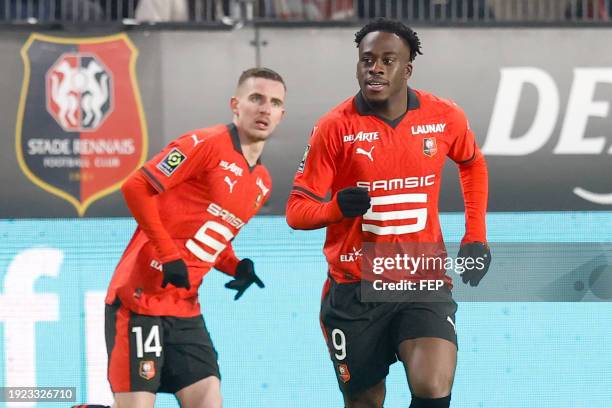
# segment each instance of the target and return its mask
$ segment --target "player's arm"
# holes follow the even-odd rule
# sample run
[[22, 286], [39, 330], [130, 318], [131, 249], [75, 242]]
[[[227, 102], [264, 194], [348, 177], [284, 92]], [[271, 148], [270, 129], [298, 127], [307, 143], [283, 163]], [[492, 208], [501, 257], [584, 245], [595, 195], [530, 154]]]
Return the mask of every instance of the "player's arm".
[[161, 263], [176, 259], [180, 257], [180, 253], [173, 240], [163, 226], [159, 213], [156, 198], [158, 192], [149, 182], [141, 171], [135, 171], [122, 186], [121, 189], [126, 203], [141, 230], [145, 233], [153, 245]]
[[289, 226], [295, 229], [301, 229], [305, 230], [321, 228], [340, 221], [345, 217], [356, 217], [364, 214], [370, 206], [370, 199], [367, 191], [361, 188], [351, 187], [341, 190], [328, 202], [324, 198], [331, 187], [336, 171], [336, 159], [339, 148], [337, 144], [339, 139], [334, 137], [333, 128], [325, 124], [320, 124], [313, 129], [309, 144], [296, 173], [293, 190], [290, 195], [286, 208], [286, 219]]
[[205, 168], [210, 164], [208, 148], [205, 143], [194, 143], [192, 135], [185, 135], [173, 142], [161, 152], [150, 160], [138, 171], [132, 174], [124, 184], [121, 189], [127, 205], [139, 226], [151, 242], [162, 265], [163, 278], [162, 287], [170, 283], [177, 287], [190, 288], [187, 267], [181, 258], [181, 254], [172, 237], [165, 228], [160, 216], [156, 196], [169, 190], [193, 176], [201, 169]]
[[466, 230], [461, 243], [474, 242], [486, 242], [486, 212], [488, 197], [488, 171], [485, 159], [476, 145], [474, 145], [475, 154], [473, 160], [467, 163], [458, 163], [460, 181], [465, 208]]
[[237, 291], [234, 300], [238, 300], [249, 287], [254, 283], [260, 288], [264, 288], [265, 286], [261, 280], [255, 273], [254, 264], [252, 260], [248, 258], [238, 259], [235, 254], [230, 242], [226, 247], [219, 255], [215, 264], [215, 268], [228, 275], [234, 277], [234, 279], [226, 283], [224, 287]]
[[229, 242], [222, 252], [218, 256], [215, 262], [214, 267], [218, 270], [228, 275], [233, 277], [235, 276], [236, 268], [240, 261], [235, 254], [231, 242]]
[[186, 266], [181, 258], [180, 253], [173, 240], [163, 225], [159, 214], [156, 197], [158, 192], [145, 177], [142, 171], [137, 171], [128, 178], [121, 189], [127, 205], [141, 230], [145, 233], [153, 245], [162, 264], [163, 278], [162, 287], [166, 287], [169, 282], [175, 286], [190, 289], [190, 285]]
[[297, 190], [293, 190], [289, 197], [286, 208], [286, 219], [289, 226], [294, 229], [308, 230], [321, 228], [333, 223], [339, 222], [343, 217], [336, 199], [326, 202], [318, 198], [312, 198], [306, 193]]
[[299, 229], [308, 230], [321, 228], [340, 221], [346, 217], [356, 217], [365, 214], [370, 206], [370, 198], [366, 189], [355, 187], [350, 187], [339, 191], [330, 201], [326, 202], [294, 187], [287, 203], [286, 212], [286, 217], [288, 225], [294, 229]]
[[[256, 275], [253, 261], [248, 258], [238, 259], [234, 252], [231, 241], [218, 256], [215, 264], [215, 268], [228, 275], [235, 278], [231, 281], [226, 283], [224, 287], [237, 291], [233, 300], [238, 300], [249, 287], [254, 283], [260, 288], [264, 288], [265, 286], [261, 279]], [[262, 187], [263, 201], [257, 205], [260, 210], [264, 203], [269, 199], [272, 187], [268, 173], [263, 179], [264, 186]], [[270, 187], [265, 188], [266, 185]]]
[[455, 127], [457, 136], [448, 155], [458, 164], [460, 181], [465, 209], [466, 231], [462, 240], [458, 257], [463, 258], [468, 257], [478, 261], [474, 268], [467, 268], [462, 277], [464, 283], [468, 283], [472, 286], [476, 286], [487, 272], [491, 261], [491, 256], [486, 237], [486, 214], [488, 198], [488, 171], [486, 161], [475, 141], [474, 135], [463, 113], [459, 112]]

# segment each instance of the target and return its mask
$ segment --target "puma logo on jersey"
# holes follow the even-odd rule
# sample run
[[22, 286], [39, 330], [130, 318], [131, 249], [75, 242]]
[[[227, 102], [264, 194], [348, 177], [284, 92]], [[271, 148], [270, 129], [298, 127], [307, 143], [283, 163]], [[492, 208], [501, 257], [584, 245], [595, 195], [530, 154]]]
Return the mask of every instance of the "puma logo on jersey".
[[352, 134], [343, 136], [343, 141], [346, 143], [353, 143], [361, 141], [370, 142], [370, 143], [374, 141], [379, 139], [379, 132], [366, 132], [360, 131], [355, 135]]
[[220, 167], [224, 170], [230, 171], [231, 172], [240, 178], [243, 174], [243, 169], [234, 163], [235, 162], [229, 163], [225, 160], [221, 160], [219, 164]]
[[205, 141], [203, 139], [201, 140], [198, 139], [196, 134], [192, 134], [191, 137], [193, 139], [194, 143], [194, 147], [195, 147], [200, 143]]
[[371, 146], [373, 147], [368, 151], [367, 151], [362, 148], [358, 147], [355, 152], [357, 153], [355, 154], [361, 154], [366, 156], [373, 162], [372, 152], [373, 152], [375, 146]]
[[444, 132], [446, 125], [446, 123], [440, 123], [438, 124], [431, 124], [411, 126], [411, 130], [413, 135], [423, 134], [436, 133], [440, 133]]
[[233, 193], [233, 189], [235, 184], [236, 184], [238, 180], [233, 181], [227, 176], [225, 176], [224, 181], [228, 184], [230, 192], [231, 193]]
[[256, 185], [260, 188], [263, 195], [264, 196], [266, 196], [270, 190], [270, 189], [266, 187], [262, 179], [258, 177], [256, 181]]

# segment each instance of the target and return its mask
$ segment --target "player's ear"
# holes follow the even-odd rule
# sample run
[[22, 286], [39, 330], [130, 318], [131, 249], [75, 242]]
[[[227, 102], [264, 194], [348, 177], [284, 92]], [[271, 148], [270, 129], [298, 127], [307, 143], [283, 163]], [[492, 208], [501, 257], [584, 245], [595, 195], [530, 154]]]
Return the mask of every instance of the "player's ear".
[[405, 66], [405, 78], [408, 79], [411, 77], [412, 73], [413, 67], [411, 62], [408, 62]]
[[234, 115], [238, 115], [238, 104], [239, 102], [237, 97], [236, 96], [232, 96], [230, 100], [230, 108]]

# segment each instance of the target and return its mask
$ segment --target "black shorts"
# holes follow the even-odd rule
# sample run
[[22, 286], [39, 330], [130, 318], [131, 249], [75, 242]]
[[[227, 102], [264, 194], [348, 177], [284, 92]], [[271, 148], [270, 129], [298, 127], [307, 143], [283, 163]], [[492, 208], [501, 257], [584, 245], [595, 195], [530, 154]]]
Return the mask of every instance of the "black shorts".
[[397, 356], [399, 344], [404, 340], [425, 337], [433, 337], [445, 339], [457, 345], [457, 338], [455, 330], [455, 314], [457, 307], [450, 290], [444, 287], [438, 291], [436, 301], [420, 302], [361, 302], [360, 282], [340, 284], [329, 278], [329, 290], [323, 295], [320, 315], [323, 332], [341, 391], [348, 395], [354, 395], [375, 385], [388, 375], [390, 365], [398, 360]]
[[188, 318], [140, 315], [132, 312], [117, 302], [113, 305], [105, 305], [105, 332], [108, 357], [108, 378], [113, 392], [134, 392], [138, 391], [175, 393], [185, 387], [210, 376], [220, 377], [216, 351], [201, 315]]

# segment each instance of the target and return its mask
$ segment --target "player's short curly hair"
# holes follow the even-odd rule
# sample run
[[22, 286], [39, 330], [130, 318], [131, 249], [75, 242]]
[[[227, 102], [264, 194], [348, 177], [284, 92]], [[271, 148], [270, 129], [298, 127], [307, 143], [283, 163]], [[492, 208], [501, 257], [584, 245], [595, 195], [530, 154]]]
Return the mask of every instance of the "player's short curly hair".
[[242, 85], [247, 79], [252, 78], [262, 78], [271, 80], [279, 82], [283, 85], [286, 91], [286, 85], [283, 79], [280, 74], [273, 70], [268, 68], [262, 67], [255, 67], [243, 71], [238, 81], [238, 87]]
[[358, 47], [359, 46], [364, 37], [369, 33], [379, 31], [392, 33], [397, 35], [405, 41], [409, 47], [410, 51], [410, 62], [414, 61], [418, 53], [422, 55], [420, 39], [414, 31], [403, 23], [399, 21], [382, 18], [380, 18], [367, 24], [355, 34], [355, 41]]

